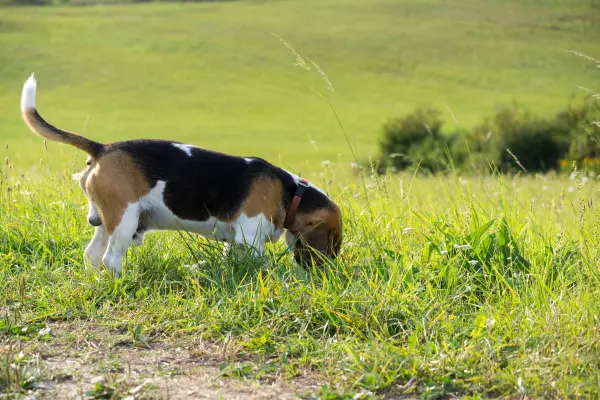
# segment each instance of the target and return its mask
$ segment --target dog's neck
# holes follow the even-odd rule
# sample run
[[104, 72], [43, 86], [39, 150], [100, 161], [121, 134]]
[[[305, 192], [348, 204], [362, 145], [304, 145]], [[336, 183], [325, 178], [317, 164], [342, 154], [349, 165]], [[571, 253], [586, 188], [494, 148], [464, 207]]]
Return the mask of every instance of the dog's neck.
[[301, 179], [296, 182], [296, 189], [293, 196], [285, 218], [283, 228], [288, 229], [293, 225], [294, 219], [302, 201], [307, 189], [309, 189], [309, 181], [305, 179]]

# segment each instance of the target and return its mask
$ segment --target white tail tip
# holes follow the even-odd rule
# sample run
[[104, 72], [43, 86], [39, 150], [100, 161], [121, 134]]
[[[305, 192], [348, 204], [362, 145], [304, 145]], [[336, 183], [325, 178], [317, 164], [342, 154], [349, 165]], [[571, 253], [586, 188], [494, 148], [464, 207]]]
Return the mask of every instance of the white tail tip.
[[36, 108], [35, 104], [36, 96], [36, 82], [33, 72], [32, 75], [28, 78], [23, 87], [21, 99], [21, 111], [24, 112], [27, 110]]

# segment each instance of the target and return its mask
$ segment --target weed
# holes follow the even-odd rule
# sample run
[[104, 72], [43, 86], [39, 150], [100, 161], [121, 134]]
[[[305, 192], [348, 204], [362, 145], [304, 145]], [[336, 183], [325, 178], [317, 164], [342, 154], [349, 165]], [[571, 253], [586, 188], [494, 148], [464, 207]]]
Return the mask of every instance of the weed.
[[42, 372], [39, 358], [26, 355], [22, 352], [16, 353], [10, 348], [8, 351], [0, 355], [0, 392], [11, 393], [25, 393], [29, 391], [47, 387], [41, 381]]

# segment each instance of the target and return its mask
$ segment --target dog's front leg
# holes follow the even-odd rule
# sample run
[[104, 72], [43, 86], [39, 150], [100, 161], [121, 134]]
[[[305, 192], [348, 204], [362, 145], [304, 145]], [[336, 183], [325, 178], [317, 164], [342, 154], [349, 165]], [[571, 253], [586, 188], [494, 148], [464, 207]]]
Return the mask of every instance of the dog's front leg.
[[[250, 247], [253, 257], [263, 256], [265, 244], [268, 239], [268, 233], [272, 227], [268, 226], [263, 226], [262, 221], [254, 221], [251, 219], [244, 224], [241, 224], [237, 227], [234, 239], [234, 245]], [[268, 221], [265, 223], [271, 225]]]
[[248, 248], [249, 248], [253, 257], [260, 257], [264, 255], [265, 239], [266, 238], [258, 236], [256, 237], [246, 237], [240, 240], [236, 239], [234, 243], [230, 245], [229, 251], [232, 251], [234, 249], [243, 251]]
[[138, 232], [134, 233], [132, 240], [131, 245], [135, 246], [139, 246], [143, 245], [145, 232], [141, 231], [136, 231]]

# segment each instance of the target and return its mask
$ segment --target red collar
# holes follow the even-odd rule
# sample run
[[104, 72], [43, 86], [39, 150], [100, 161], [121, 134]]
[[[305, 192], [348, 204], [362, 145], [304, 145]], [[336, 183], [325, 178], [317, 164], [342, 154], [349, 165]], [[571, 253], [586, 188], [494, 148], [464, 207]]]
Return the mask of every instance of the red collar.
[[289, 230], [293, 223], [296, 213], [306, 189], [309, 187], [308, 180], [302, 178], [299, 181], [292, 201], [285, 218], [283, 227]]

